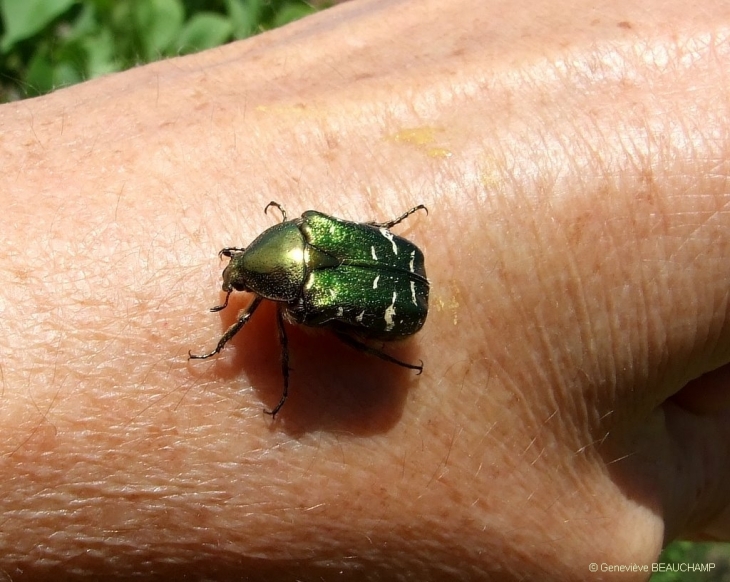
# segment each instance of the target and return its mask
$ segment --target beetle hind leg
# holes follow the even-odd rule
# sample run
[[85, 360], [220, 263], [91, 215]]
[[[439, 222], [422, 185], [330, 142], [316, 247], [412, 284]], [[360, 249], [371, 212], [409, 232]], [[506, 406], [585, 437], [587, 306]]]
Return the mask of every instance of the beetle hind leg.
[[407, 218], [412, 214], [420, 210], [425, 210], [428, 215], [428, 210], [425, 205], [420, 204], [415, 207], [411, 208], [400, 216], [392, 220], [385, 222], [380, 223], [378, 222], [373, 222], [367, 223], [375, 227], [389, 229], [398, 224]]
[[277, 324], [281, 348], [281, 364], [284, 381], [284, 389], [280, 400], [276, 406], [270, 411], [264, 410], [265, 413], [271, 415], [273, 419], [283, 406], [287, 399], [288, 395], [289, 373], [289, 359], [288, 340], [283, 320], [283, 309], [280, 305], [277, 309]]
[[384, 352], [370, 346], [343, 332], [334, 332], [335, 334], [342, 342], [355, 349], [377, 357], [383, 360], [405, 368], [417, 370], [419, 376], [423, 370], [423, 362], [419, 365], [411, 364], [397, 359]]

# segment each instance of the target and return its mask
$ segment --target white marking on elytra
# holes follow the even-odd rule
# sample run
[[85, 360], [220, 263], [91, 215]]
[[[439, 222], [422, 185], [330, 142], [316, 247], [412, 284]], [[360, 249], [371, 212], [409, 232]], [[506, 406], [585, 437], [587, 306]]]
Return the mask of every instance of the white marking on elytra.
[[377, 275], [373, 282], [373, 289], [377, 289], [378, 288], [378, 284], [380, 276], [381, 275]]
[[391, 242], [393, 248], [393, 252], [396, 256], [398, 253], [398, 249], [397, 245], [394, 240], [394, 235], [386, 229], [384, 228], [380, 228], [379, 230], [382, 235], [383, 236], [388, 240]]
[[410, 282], [410, 286], [412, 297], [412, 301], [414, 305], [418, 305], [417, 303], [415, 287], [415, 283], [416, 282], [412, 281]]
[[306, 281], [304, 286], [306, 290], [310, 290], [313, 285], [315, 281], [314, 273], [310, 273]]
[[364, 309], [361, 313], [356, 316], [356, 321], [359, 321], [357, 322], [362, 323], [365, 312], [365, 310]]
[[343, 308], [341, 307], [339, 307], [337, 312], [337, 316], [339, 317], [343, 317], [344, 313]]
[[394, 317], [396, 313], [395, 307], [395, 303], [397, 299], [397, 292], [393, 291], [392, 304], [386, 309], [384, 314], [384, 318], [386, 325], [385, 331], [391, 331], [394, 326]]
[[414, 273], [414, 266], [415, 254], [415, 250], [411, 252], [411, 256], [409, 266], [410, 272]]
[[378, 258], [375, 249], [375, 247], [371, 245], [371, 255], [374, 261], [378, 261]]

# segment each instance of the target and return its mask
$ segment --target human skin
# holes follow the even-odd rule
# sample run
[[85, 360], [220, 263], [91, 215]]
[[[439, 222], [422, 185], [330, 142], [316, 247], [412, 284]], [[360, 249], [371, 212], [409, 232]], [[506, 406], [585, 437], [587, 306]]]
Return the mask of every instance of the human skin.
[[[729, 269], [730, 7], [710, 2], [689, 18], [685, 2], [510, 1], [426, 0], [411, 2], [357, 0], [248, 41], [139, 68], [0, 109], [1, 198], [0, 311], [0, 571], [13, 580], [202, 577], [271, 580], [447, 579], [546, 580], [646, 579], [648, 573], [589, 573], [589, 563], [651, 565], [663, 544], [677, 537], [727, 539], [730, 528], [728, 456]], [[421, 202], [429, 208], [394, 228], [424, 249], [431, 288], [429, 319], [420, 334], [382, 349], [404, 360], [425, 362], [422, 376], [344, 347], [327, 334], [290, 327], [291, 381], [289, 400], [274, 421], [262, 412], [278, 402], [282, 385], [273, 307], [264, 307], [215, 360], [188, 362], [187, 353], [209, 351], [251, 296], [232, 294], [229, 308], [215, 315], [205, 309], [221, 302], [219, 248], [245, 245], [281, 217], [262, 208], [275, 199], [294, 216], [310, 208], [355, 221], [385, 221]]]

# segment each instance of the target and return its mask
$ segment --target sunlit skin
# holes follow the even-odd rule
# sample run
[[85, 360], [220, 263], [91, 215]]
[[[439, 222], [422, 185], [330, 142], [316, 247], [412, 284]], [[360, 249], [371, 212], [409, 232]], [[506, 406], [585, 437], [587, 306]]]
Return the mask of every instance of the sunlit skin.
[[[16, 580], [121, 578], [291, 580], [644, 580], [646, 573], [591, 575], [588, 564], [652, 564], [664, 543], [679, 537], [728, 539], [730, 298], [730, 94], [730, 4], [710, 1], [691, 11], [680, 0], [612, 1], [354, 0], [282, 29], [204, 53], [133, 69], [39, 98], [0, 107], [0, 232], [4, 235], [0, 263], [0, 575]], [[296, 216], [311, 208], [354, 222], [387, 220], [422, 202], [427, 208], [392, 229], [425, 252], [430, 289], [428, 319], [418, 334], [383, 348], [400, 360], [425, 364], [420, 375], [344, 346], [332, 334], [287, 324], [291, 372], [290, 397], [275, 419], [265, 415], [282, 397], [282, 363], [275, 305], [267, 300], [215, 359], [188, 362], [188, 350], [208, 350], [255, 298], [247, 292], [231, 293], [227, 309], [207, 311], [225, 300], [218, 249], [246, 245], [280, 219], [261, 210], [272, 199]]]

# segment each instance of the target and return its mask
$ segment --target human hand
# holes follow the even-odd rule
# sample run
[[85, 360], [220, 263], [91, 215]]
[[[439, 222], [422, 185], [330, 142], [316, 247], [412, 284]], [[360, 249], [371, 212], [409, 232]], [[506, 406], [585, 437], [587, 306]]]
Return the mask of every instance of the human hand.
[[[715, 4], [688, 20], [685, 4], [617, 2], [598, 11], [589, 2], [513, 4], [431, 0], [418, 3], [354, 2], [245, 42], [137, 69], [0, 109], [4, 176], [2, 230], [6, 235], [1, 296], [3, 533], [0, 568], [15, 580], [75, 575], [242, 576], [254, 579], [415, 578], [590, 579], [589, 562], [650, 564], [664, 542], [679, 535], [728, 539], [727, 406], [728, 172], [727, 11]], [[431, 311], [424, 330], [403, 345], [384, 346], [401, 359], [424, 359], [422, 377], [350, 350], [329, 337], [291, 328], [291, 397], [274, 423], [261, 412], [277, 403], [281, 388], [273, 310], [264, 308], [213, 363], [187, 363], [187, 351], [209, 349], [248, 299], [236, 295], [219, 317], [205, 311], [219, 300], [219, 248], [247, 244], [273, 221], [261, 210], [273, 198], [294, 214], [312, 208], [353, 220], [385, 220], [420, 202], [431, 212], [395, 228], [424, 249], [431, 286]]]

